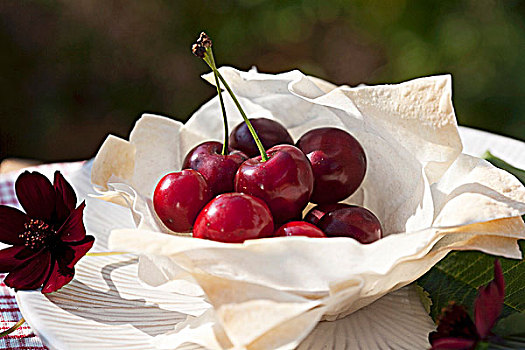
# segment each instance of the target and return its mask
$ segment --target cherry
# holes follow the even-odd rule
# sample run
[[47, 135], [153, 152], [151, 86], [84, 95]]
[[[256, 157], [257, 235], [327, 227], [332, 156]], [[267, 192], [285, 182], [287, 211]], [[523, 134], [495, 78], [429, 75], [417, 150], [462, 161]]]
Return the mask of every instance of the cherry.
[[314, 225], [317, 225], [318, 223], [325, 214], [331, 211], [338, 209], [351, 207], [350, 205], [342, 203], [336, 203], [332, 204], [326, 204], [318, 205], [311, 209], [305, 216], [304, 221], [305, 221]]
[[374, 214], [365, 208], [357, 206], [352, 206], [348, 208], [342, 208], [331, 211], [325, 214], [320, 220], [317, 225], [327, 236], [341, 236], [353, 238], [361, 243], [365, 244], [374, 242], [382, 237], [382, 228], [380, 222]]
[[249, 194], [264, 200], [270, 209], [277, 224], [281, 224], [290, 219], [301, 217], [301, 213], [308, 202], [313, 189], [313, 175], [311, 165], [302, 151], [291, 145], [278, 145], [267, 150], [268, 160], [263, 161], [261, 156], [248, 159], [239, 168], [235, 177], [235, 191]]
[[316, 238], [321, 238], [326, 236], [319, 228], [312, 224], [302, 221], [292, 221], [283, 225], [275, 232], [274, 236], [304, 236]]
[[274, 228], [273, 219], [269, 209], [263, 201], [247, 194], [239, 193], [228, 193], [217, 196], [206, 205], [197, 217], [193, 230], [194, 237], [229, 243], [241, 243], [246, 240], [272, 236]]
[[213, 141], [209, 141], [201, 144], [192, 149], [186, 156], [183, 162], [183, 169], [191, 168], [202, 174], [206, 180], [213, 196], [223, 193], [229, 192], [233, 192], [234, 186], [234, 180], [235, 174], [241, 163], [245, 161], [248, 157], [240, 151], [232, 151], [225, 155], [220, 154], [223, 146], [220, 142]]
[[335, 128], [326, 127], [312, 130], [303, 135], [298, 141], [296, 145], [306, 154], [312, 165], [315, 179], [315, 183], [311, 201], [318, 204], [325, 203], [335, 203], [346, 198], [350, 195], [355, 192], [364, 179], [366, 168], [366, 157], [363, 149], [359, 142], [352, 136], [345, 131]]
[[154, 190], [153, 199], [153, 203], [155, 211], [162, 222], [171, 230], [178, 232], [190, 232], [197, 215], [202, 208], [211, 198], [211, 194], [206, 181], [202, 175], [193, 169], [187, 169], [179, 172], [170, 173], [164, 176], [159, 182]]
[[[216, 68], [211, 48], [212, 44], [210, 38], [203, 32], [192, 49], [193, 53], [204, 60], [213, 71], [215, 76], [228, 92], [240, 113], [260, 154], [259, 157], [249, 159], [240, 166], [235, 176], [234, 185], [235, 191], [249, 194], [264, 200], [273, 214], [275, 222], [282, 223], [292, 218], [299, 217], [303, 209], [309, 201], [313, 188], [313, 175], [310, 163], [304, 154], [297, 148], [291, 145], [279, 145], [271, 148], [267, 153], [262, 142], [235, 95], [224, 78]], [[278, 133], [273, 125], [268, 131], [261, 130], [262, 133], [272, 134]], [[262, 125], [269, 125], [269, 121], [264, 121]], [[233, 133], [232, 140], [237, 134]], [[292, 142], [291, 136], [287, 141]]]
[[228, 125], [226, 111], [222, 95], [219, 79], [219, 73], [216, 68], [212, 50], [212, 42], [205, 33], [201, 33], [195, 45], [193, 45], [192, 50], [197, 56], [203, 58], [206, 63], [212, 68], [214, 74], [216, 86], [222, 113], [224, 129], [224, 140], [223, 144], [213, 141], [205, 142], [197, 146], [188, 153], [183, 162], [183, 168], [190, 168], [199, 171], [207, 181], [213, 196], [223, 193], [233, 191], [233, 182], [235, 174], [240, 164], [249, 157], [238, 151], [228, 152]]
[[[294, 145], [293, 140], [286, 128], [279, 123], [273, 120], [265, 118], [250, 118], [249, 120], [251, 123], [261, 141], [264, 148], [267, 149], [279, 144], [287, 144]], [[231, 132], [229, 142], [229, 147], [241, 151], [250, 157], [253, 157], [259, 154], [259, 150], [246, 123], [243, 122], [236, 126]]]

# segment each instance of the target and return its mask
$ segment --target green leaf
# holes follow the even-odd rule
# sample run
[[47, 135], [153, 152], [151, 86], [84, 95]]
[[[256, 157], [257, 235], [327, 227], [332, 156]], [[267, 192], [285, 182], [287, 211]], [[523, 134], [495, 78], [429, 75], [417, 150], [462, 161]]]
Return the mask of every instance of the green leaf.
[[498, 335], [503, 337], [512, 336], [525, 336], [525, 313], [515, 313], [505, 318], [500, 319], [493, 330], [494, 333]]
[[493, 350], [512, 349], [516, 349], [521, 350], [525, 349], [525, 338], [523, 337], [505, 337], [502, 343], [498, 346], [493, 346], [489, 348], [490, 350], [495, 349]]
[[427, 313], [430, 313], [431, 308], [432, 304], [432, 301], [429, 296], [429, 293], [423, 289], [420, 285], [416, 284], [415, 285], [415, 289], [418, 294], [418, 295], [423, 306]]
[[480, 342], [476, 345], [475, 350], [488, 350], [489, 348], [489, 343], [485, 342]]
[[[480, 286], [485, 285], [493, 279], [494, 256], [478, 252], [469, 251], [467, 252], [453, 252], [437, 264], [416, 282], [429, 293], [432, 303], [430, 315], [435, 320], [440, 313], [442, 308], [446, 306], [450, 300], [467, 306], [472, 313], [472, 307]], [[505, 299], [502, 315], [506, 316], [518, 312], [525, 312], [525, 260], [517, 260], [498, 257], [501, 263], [505, 281]], [[520, 242], [521, 251], [525, 252], [525, 240]]]

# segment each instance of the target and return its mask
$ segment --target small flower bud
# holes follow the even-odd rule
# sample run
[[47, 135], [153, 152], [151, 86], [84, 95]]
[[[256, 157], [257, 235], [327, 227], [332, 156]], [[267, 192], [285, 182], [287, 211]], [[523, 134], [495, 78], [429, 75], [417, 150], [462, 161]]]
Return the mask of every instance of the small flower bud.
[[206, 33], [202, 32], [196, 42], [192, 47], [192, 53], [198, 57], [203, 58], [205, 57], [206, 50], [212, 46], [212, 42], [210, 38], [208, 37]]
[[208, 35], [204, 32], [201, 32], [201, 33], [198, 39], [197, 38], [197, 43], [204, 47], [206, 50], [206, 48], [210, 48], [212, 46], [212, 42]]
[[206, 50], [205, 48], [200, 45], [196, 43], [192, 47], [192, 53], [196, 56], [201, 58], [205, 58], [204, 57]]

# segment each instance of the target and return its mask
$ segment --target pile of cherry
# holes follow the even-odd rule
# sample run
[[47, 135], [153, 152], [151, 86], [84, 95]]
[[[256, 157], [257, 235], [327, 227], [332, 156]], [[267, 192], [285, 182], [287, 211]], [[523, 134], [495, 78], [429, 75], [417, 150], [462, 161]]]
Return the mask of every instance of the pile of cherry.
[[[193, 232], [193, 237], [238, 244], [248, 239], [282, 236], [332, 237], [337, 236], [351, 237], [362, 243], [370, 243], [381, 238], [382, 234], [381, 224], [374, 214], [362, 207], [339, 203], [357, 190], [363, 180], [366, 170], [366, 160], [363, 148], [355, 138], [345, 131], [335, 128], [321, 128], [312, 130], [301, 136], [294, 146], [292, 137], [282, 125], [270, 119], [249, 119], [266, 150], [267, 159], [265, 160], [256, 145], [246, 123], [239, 124], [230, 134], [227, 154], [220, 153], [223, 146], [220, 142], [212, 141], [205, 142], [192, 149], [185, 157], [182, 171], [167, 174], [157, 184], [153, 197], [154, 208], [161, 221], [170, 229], [176, 232]], [[309, 202], [317, 204], [303, 219], [302, 214]]]

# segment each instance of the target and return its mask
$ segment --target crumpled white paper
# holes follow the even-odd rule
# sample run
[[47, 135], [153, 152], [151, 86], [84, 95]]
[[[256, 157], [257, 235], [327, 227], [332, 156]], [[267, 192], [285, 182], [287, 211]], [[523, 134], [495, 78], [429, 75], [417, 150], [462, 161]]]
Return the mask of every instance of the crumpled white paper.
[[[145, 254], [140, 263], [139, 278], [150, 285], [185, 292], [185, 288], [173, 283], [180, 280], [198, 283], [214, 308], [202, 316], [191, 320], [169, 335], [162, 336], [155, 344], [160, 348], [189, 341], [213, 348], [262, 349], [292, 348], [298, 345], [321, 319], [332, 320], [345, 316], [414, 281], [452, 250], [473, 249], [512, 258], [522, 258], [516, 241], [525, 237], [525, 226], [519, 215], [525, 213], [525, 189], [516, 178], [480, 159], [463, 154], [451, 99], [451, 76], [437, 76], [417, 79], [399, 84], [351, 88], [346, 86], [336, 87], [319, 79], [308, 77], [297, 71], [274, 75], [240, 71], [225, 67], [221, 72], [232, 88], [249, 117], [264, 117], [277, 120], [287, 128], [295, 140], [310, 129], [326, 126], [338, 127], [349, 131], [363, 146], [369, 163], [365, 179], [359, 190], [346, 201], [364, 206], [374, 212], [382, 223], [386, 237], [367, 246], [348, 238], [315, 239], [303, 237], [284, 237], [247, 241], [243, 244], [226, 244], [182, 236], [169, 231], [156, 217], [151, 204], [152, 192], [157, 182], [166, 173], [179, 170], [185, 154], [195, 145], [206, 140], [221, 140], [223, 131], [218, 99], [214, 98], [203, 106], [184, 124], [159, 116], [145, 115], [136, 123], [128, 142], [110, 135], [97, 154], [92, 171], [92, 182], [100, 187], [103, 199], [130, 206], [137, 225], [137, 230], [113, 230], [109, 244], [116, 250], [126, 250]], [[243, 121], [231, 100], [225, 95], [230, 128]], [[187, 293], [195, 293], [195, 288], [187, 287]]]

